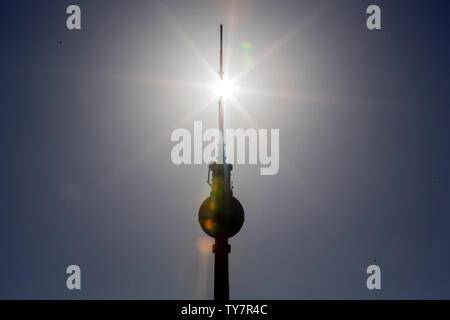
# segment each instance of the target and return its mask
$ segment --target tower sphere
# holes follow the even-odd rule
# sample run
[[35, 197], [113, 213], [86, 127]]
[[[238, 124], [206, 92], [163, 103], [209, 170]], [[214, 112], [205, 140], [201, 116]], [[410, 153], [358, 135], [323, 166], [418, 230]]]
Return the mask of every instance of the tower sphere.
[[239, 232], [244, 222], [244, 210], [240, 202], [236, 198], [231, 196], [228, 206], [222, 201], [215, 200], [211, 197], [208, 197], [202, 204], [199, 210], [199, 222], [204, 232], [214, 238], [230, 238]]

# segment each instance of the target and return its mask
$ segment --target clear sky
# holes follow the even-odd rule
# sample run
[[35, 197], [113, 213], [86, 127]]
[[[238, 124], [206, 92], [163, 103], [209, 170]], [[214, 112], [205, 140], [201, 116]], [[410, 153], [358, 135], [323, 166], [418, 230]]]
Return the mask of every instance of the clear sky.
[[[210, 244], [197, 221], [198, 208], [210, 191], [206, 183], [207, 165], [175, 165], [170, 161], [171, 131], [182, 126], [192, 131], [194, 120], [202, 120], [207, 128], [217, 125], [217, 104], [201, 84], [214, 82], [209, 70], [218, 71], [218, 23], [225, 23], [225, 55], [226, 75], [244, 74], [237, 85], [248, 89], [236, 94], [240, 104], [226, 109], [227, 126], [234, 128], [280, 128], [280, 170], [276, 176], [260, 176], [258, 166], [236, 165], [233, 171], [234, 191], [246, 211], [246, 221], [240, 233], [230, 240], [230, 292], [232, 299], [333, 299], [450, 298], [450, 216], [450, 122], [448, 1], [383, 1], [377, 0], [309, 1], [224, 1], [52, 0], [28, 1], [16, 0], [3, 4], [0, 10], [1, 58], [1, 105], [0, 298], [114, 298], [169, 299], [212, 298], [213, 257]], [[374, 292], [366, 289], [366, 267], [377, 263], [382, 269], [382, 290]], [[70, 31], [66, 28], [66, 7], [72, 3], [82, 7], [82, 30]], [[66, 266], [78, 264], [82, 271], [82, 291], [66, 290]], [[366, 27], [366, 8], [373, 3], [381, 6], [382, 30], [370, 32]]]

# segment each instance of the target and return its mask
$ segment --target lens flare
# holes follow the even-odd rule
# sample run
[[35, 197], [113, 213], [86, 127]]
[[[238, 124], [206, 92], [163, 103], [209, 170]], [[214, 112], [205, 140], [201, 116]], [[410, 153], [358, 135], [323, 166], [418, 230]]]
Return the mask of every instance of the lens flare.
[[213, 88], [214, 92], [217, 96], [225, 98], [233, 96], [235, 86], [233, 82], [227, 79], [222, 79], [224, 80], [219, 80], [214, 84]]

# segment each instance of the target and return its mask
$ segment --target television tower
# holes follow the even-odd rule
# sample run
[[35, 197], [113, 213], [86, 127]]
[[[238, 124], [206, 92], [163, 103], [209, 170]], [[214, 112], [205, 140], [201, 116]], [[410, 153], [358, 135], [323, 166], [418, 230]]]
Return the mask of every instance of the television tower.
[[[215, 256], [214, 267], [214, 300], [222, 301], [229, 300], [229, 282], [228, 255], [231, 251], [231, 247], [227, 240], [238, 233], [244, 222], [244, 211], [242, 206], [238, 200], [234, 197], [231, 185], [231, 175], [232, 165], [226, 163], [225, 145], [224, 136], [224, 100], [221, 94], [218, 101], [219, 109], [219, 129], [221, 136], [219, 144], [219, 154], [218, 163], [209, 164], [207, 182], [211, 188], [210, 196], [204, 201], [200, 207], [198, 216], [200, 224], [204, 232], [216, 240], [211, 249]], [[220, 81], [223, 81], [223, 25], [220, 23], [220, 72], [219, 70]]]

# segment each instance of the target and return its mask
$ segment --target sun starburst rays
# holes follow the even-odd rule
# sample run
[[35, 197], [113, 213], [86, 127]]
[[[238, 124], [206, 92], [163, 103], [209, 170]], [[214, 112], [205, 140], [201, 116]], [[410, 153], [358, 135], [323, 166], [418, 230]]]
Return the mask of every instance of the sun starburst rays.
[[[218, 72], [213, 68], [204, 55], [185, 30], [177, 23], [177, 19], [167, 13], [164, 13], [168, 25], [193, 58], [197, 60], [211, 78], [210, 82], [203, 81], [185, 80], [163, 76], [148, 74], [125, 77], [121, 79], [131, 84], [147, 85], [152, 87], [182, 90], [201, 90], [207, 94], [207, 99], [197, 106], [189, 106], [188, 110], [178, 119], [174, 123], [175, 128], [199, 117], [206, 109], [218, 101], [219, 96], [223, 96], [226, 108], [230, 108], [233, 114], [238, 114], [252, 127], [257, 128], [258, 124], [254, 117], [242, 103], [238, 97], [247, 95], [262, 98], [268, 98], [277, 100], [301, 102], [308, 101], [328, 101], [333, 99], [325, 96], [302, 92], [271, 88], [260, 88], [240, 85], [239, 83], [253, 71], [257, 69], [277, 53], [295, 37], [317, 13], [323, 6], [319, 5], [302, 23], [294, 27], [281, 37], [271, 43], [267, 47], [260, 55], [255, 57], [249, 66], [234, 76], [230, 76], [233, 53], [233, 37], [237, 22], [234, 4], [229, 9], [226, 33], [226, 45], [224, 54], [225, 64], [225, 79], [220, 81]], [[149, 148], [148, 153], [151, 149], [158, 148], [166, 139], [170, 132], [169, 127], [167, 131], [162, 133]], [[245, 42], [247, 52], [252, 49], [251, 43]]]

